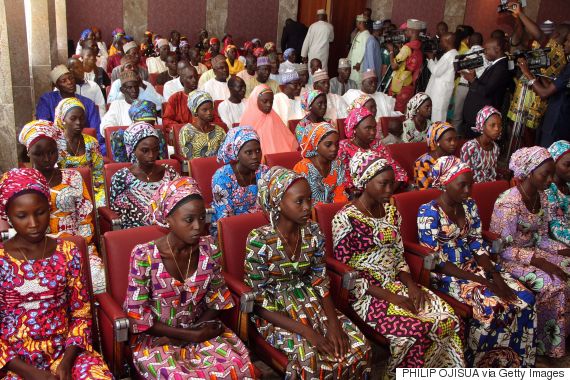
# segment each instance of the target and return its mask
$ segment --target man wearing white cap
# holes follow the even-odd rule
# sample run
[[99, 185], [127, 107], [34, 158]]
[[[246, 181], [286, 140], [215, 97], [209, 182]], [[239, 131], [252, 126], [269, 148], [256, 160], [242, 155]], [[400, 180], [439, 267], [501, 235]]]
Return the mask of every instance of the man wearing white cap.
[[324, 116], [326, 119], [330, 119], [336, 127], [336, 120], [348, 117], [347, 110], [348, 106], [343, 98], [336, 94], [330, 93], [330, 80], [327, 72], [323, 70], [318, 70], [314, 73], [313, 80], [313, 88], [326, 94], [327, 100], [327, 110]]
[[[131, 41], [124, 44], [122, 48], [124, 53], [123, 57], [128, 56], [132, 56], [136, 63], [137, 69], [140, 75], [142, 80], [148, 81], [148, 71], [144, 64], [141, 60], [141, 53], [139, 45], [135, 41]], [[111, 82], [118, 80], [121, 72], [121, 64], [112, 69], [111, 78]]]
[[166, 63], [166, 59], [170, 51], [169, 40], [162, 38], [156, 41], [155, 48], [157, 49], [159, 56], [155, 57], [151, 57], [147, 58], [146, 63], [148, 70], [149, 74], [158, 74], [168, 70]]
[[342, 96], [349, 90], [358, 88], [357, 83], [350, 79], [351, 67], [351, 62], [346, 58], [340, 58], [338, 66], [338, 76], [330, 79], [330, 92], [338, 95]]
[[317, 21], [310, 26], [302, 47], [301, 55], [305, 63], [317, 57], [321, 62], [324, 69], [327, 70], [329, 51], [329, 44], [333, 42], [334, 38], [334, 33], [333, 26], [327, 22], [327, 15], [324, 9], [317, 10]]
[[368, 39], [371, 35], [366, 26], [366, 20], [365, 15], [361, 14], [356, 17], [356, 25], [358, 32], [352, 42], [350, 50], [347, 58], [350, 60], [353, 66], [350, 78], [359, 85], [361, 81], [360, 69], [365, 55], [366, 46]]
[[373, 69], [378, 78], [382, 78], [382, 68], [383, 64], [382, 59], [382, 50], [380, 43], [378, 39], [382, 32], [382, 21], [375, 21], [373, 24], [373, 32], [366, 41], [365, 52], [362, 63], [360, 69], [362, 73], [369, 69]]
[[281, 92], [274, 95], [274, 98], [272, 108], [277, 113], [286, 126], [289, 120], [301, 119], [304, 117], [304, 113], [301, 108], [300, 98], [301, 86], [298, 73], [294, 70], [290, 70], [283, 73], [280, 77], [280, 86]]

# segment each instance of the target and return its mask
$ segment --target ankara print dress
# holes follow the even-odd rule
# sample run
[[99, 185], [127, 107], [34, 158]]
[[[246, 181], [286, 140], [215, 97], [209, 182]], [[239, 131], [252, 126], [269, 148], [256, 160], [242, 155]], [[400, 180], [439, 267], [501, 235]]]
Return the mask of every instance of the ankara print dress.
[[81, 268], [84, 264], [82, 255], [73, 243], [58, 239], [55, 252], [49, 258], [28, 261], [15, 259], [4, 248], [4, 244], [0, 244], [0, 378], [7, 380], [23, 379], [14, 373], [1, 370], [7, 363], [17, 357], [36, 368], [54, 373], [62, 360], [65, 350], [71, 346], [78, 346], [81, 350], [72, 367], [72, 376], [73, 380], [113, 379], [102, 357], [91, 347], [91, 329], [92, 317], [88, 289]]
[[223, 128], [215, 124], [211, 124], [215, 127], [211, 131], [206, 133], [197, 129], [194, 125], [189, 123], [180, 129], [179, 138], [181, 152], [188, 160], [195, 158], [215, 156], [217, 153], [220, 146], [225, 138], [226, 134]]
[[[318, 333], [327, 336], [327, 317], [320, 301], [329, 294], [329, 279], [326, 273], [324, 250], [324, 240], [316, 223], [310, 222], [301, 231], [301, 252], [297, 261], [291, 261], [285, 252], [283, 244], [276, 231], [270, 224], [251, 231], [247, 240], [245, 270], [245, 282], [252, 288], [256, 297], [255, 302], [260, 306], [270, 311], [283, 313], [292, 319], [309, 326]], [[322, 355], [303, 337], [275, 325], [255, 315], [252, 318], [259, 332], [269, 344], [286, 354], [289, 360], [285, 378], [289, 379], [295, 374], [300, 380], [343, 379], [367, 379], [369, 374], [368, 359], [370, 347], [363, 335], [351, 321], [337, 311], [343, 331], [348, 335], [350, 346], [346, 357], [341, 363], [328, 356]]]
[[536, 335], [537, 345], [537, 354], [560, 358], [566, 354], [565, 345], [566, 338], [570, 333], [570, 284], [564, 282], [555, 276], [551, 276], [530, 264], [532, 257], [545, 259], [553, 264], [561, 267], [570, 274], [570, 258], [557, 254], [557, 251], [568, 247], [561, 243], [549, 238], [547, 205], [549, 204], [545, 193], [540, 194], [542, 207], [537, 215], [529, 212], [523, 201], [520, 193], [517, 187], [513, 187], [500, 195], [495, 204], [490, 229], [504, 238], [511, 237], [513, 241], [501, 254], [502, 264], [505, 269], [536, 294], [536, 307], [538, 319], [538, 326]]
[[338, 158], [331, 162], [330, 170], [327, 176], [323, 178], [321, 174], [309, 158], [304, 158], [295, 165], [293, 170], [306, 178], [309, 183], [311, 190], [313, 206], [324, 203], [342, 202], [346, 202], [348, 198], [345, 191], [346, 170], [342, 161]]
[[460, 335], [460, 321], [451, 306], [427, 289], [423, 289], [427, 294], [427, 305], [416, 315], [398, 306], [373, 296], [366, 292], [370, 286], [376, 286], [402, 296], [408, 297], [408, 289], [398, 278], [399, 272], [411, 273], [403, 255], [404, 251], [403, 244], [399, 233], [401, 218], [395, 206], [385, 204], [386, 215], [382, 218], [367, 217], [352, 204], [348, 204], [335, 215], [332, 225], [333, 241], [335, 258], [359, 271], [359, 277], [350, 296], [350, 303], [360, 318], [389, 340], [391, 355], [387, 369], [389, 378], [395, 378], [397, 367], [411, 368], [424, 367], [464, 367], [463, 347]]
[[465, 215], [465, 225], [462, 227], [454, 223], [434, 200], [421, 206], [418, 212], [417, 224], [420, 244], [435, 250], [436, 270], [431, 272], [431, 281], [434, 288], [473, 308], [473, 316], [469, 321], [469, 327], [465, 357], [469, 367], [528, 367], [534, 365], [536, 351], [534, 340], [536, 326], [535, 299], [534, 295], [497, 264], [495, 268], [509, 287], [513, 290], [517, 298], [515, 302], [507, 302], [495, 295], [487, 286], [471, 281], [436, 272], [448, 261], [461, 269], [485, 278], [485, 273], [474, 257], [480, 255], [488, 255], [488, 248], [481, 235], [481, 222], [475, 202], [470, 198], [462, 204]]
[[219, 264], [221, 255], [213, 244], [211, 236], [201, 237], [197, 270], [182, 283], [170, 275], [163, 264], [160, 253], [154, 242], [137, 245], [132, 252], [127, 294], [124, 306], [130, 320], [130, 328], [132, 333], [131, 344], [134, 364], [140, 375], [147, 379], [185, 380], [194, 379], [254, 379], [254, 371], [246, 348], [241, 340], [227, 327], [220, 336], [200, 343], [189, 343], [183, 346], [158, 343], [161, 338], [145, 333], [157, 321], [172, 327], [188, 328], [198, 321], [207, 308], [218, 310], [230, 309], [234, 306], [230, 293], [224, 282]]

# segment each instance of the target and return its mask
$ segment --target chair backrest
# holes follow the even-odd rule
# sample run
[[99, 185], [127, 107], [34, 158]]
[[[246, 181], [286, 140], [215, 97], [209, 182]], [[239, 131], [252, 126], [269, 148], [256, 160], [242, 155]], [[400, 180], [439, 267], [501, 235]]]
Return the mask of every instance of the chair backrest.
[[414, 175], [413, 171], [415, 162], [418, 157], [427, 152], [427, 147], [425, 142], [418, 142], [416, 143], [408, 143], [392, 144], [387, 146], [387, 148], [391, 154], [394, 160], [400, 164], [400, 165], [406, 172], [410, 181], [413, 181]]
[[405, 120], [405, 115], [400, 115], [402, 116], [396, 116], [380, 117], [379, 124], [383, 137], [387, 137], [389, 133], [388, 130], [389, 123], [393, 120], [395, 120], [401, 123]]
[[339, 133], [339, 141], [342, 140], [346, 139], [345, 124], [345, 118], [341, 118], [336, 120], [337, 124], [337, 128]]
[[263, 213], [259, 212], [257, 213], [243, 214], [220, 219], [218, 222], [219, 240], [220, 248], [223, 253], [223, 264], [224, 270], [233, 275], [239, 279], [243, 279], [244, 275], [244, 268], [246, 241], [249, 234], [253, 229], [266, 225], [269, 222]]
[[214, 111], [217, 115], [218, 114], [218, 110], [219, 104], [224, 100], [215, 100], [214, 103]]
[[296, 127], [300, 121], [300, 119], [290, 119], [288, 122], [288, 127], [293, 134], [294, 135], [295, 135]]
[[180, 141], [179, 134], [180, 136], [180, 131], [185, 124], [172, 124], [171, 127], [173, 131], [174, 139], [173, 137], [174, 149], [176, 154], [182, 155], [182, 151], [180, 145]]
[[426, 189], [428, 190], [417, 191], [413, 191], [396, 194], [393, 197], [396, 206], [402, 218], [400, 233], [404, 241], [418, 242], [417, 217], [420, 206], [431, 201], [440, 195], [441, 191], [434, 189]]
[[315, 220], [319, 225], [320, 229], [324, 236], [325, 240], [325, 249], [326, 255], [330, 257], [334, 257], [333, 246], [332, 225], [332, 221], [337, 212], [345, 206], [347, 202], [337, 202], [339, 203], [321, 204], [317, 205], [313, 210], [313, 215]]
[[83, 128], [82, 133], [87, 134], [85, 135], [93, 136], [91, 137], [97, 138], [97, 134], [95, 128]]
[[103, 237], [105, 252], [105, 259], [107, 279], [107, 289], [116, 302], [121, 306], [125, 299], [127, 288], [131, 253], [136, 245], [148, 242], [156, 239], [166, 234], [168, 230], [155, 225], [152, 225], [121, 230], [106, 232]]
[[213, 200], [212, 189], [212, 178], [216, 171], [224, 165], [222, 163], [218, 163], [216, 157], [195, 158], [189, 161], [189, 172], [191, 177], [195, 179], [201, 191], [206, 207], [209, 207]]
[[504, 180], [499, 181], [477, 183], [473, 185], [472, 192], [472, 197], [476, 203], [478, 208], [483, 230], [489, 230], [491, 218], [495, 202], [500, 194], [510, 188], [509, 182]]
[[297, 163], [302, 160], [301, 152], [297, 151], [292, 152], [287, 152], [268, 154], [264, 156], [265, 162], [269, 167], [277, 166], [281, 166], [292, 170]]
[[454, 154], [455, 156], [460, 157], [461, 147], [468, 141], [465, 139], [458, 139], [457, 142], [456, 148]]

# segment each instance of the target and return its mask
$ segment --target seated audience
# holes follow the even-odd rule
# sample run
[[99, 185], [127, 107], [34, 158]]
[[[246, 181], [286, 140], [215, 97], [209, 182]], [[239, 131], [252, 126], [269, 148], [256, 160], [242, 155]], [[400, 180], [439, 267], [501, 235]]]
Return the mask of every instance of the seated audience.
[[213, 72], [214, 70], [214, 77], [206, 82], [203, 86], [202, 90], [210, 94], [210, 95], [214, 101], [221, 100], [225, 100], [229, 98], [230, 94], [227, 83], [228, 77], [228, 65], [223, 55], [219, 55], [211, 59], [212, 67]]
[[549, 229], [551, 237], [570, 247], [570, 189], [568, 184], [570, 183], [570, 154], [570, 142], [564, 140], [560, 140], [549, 147], [548, 150], [555, 162], [555, 171], [553, 181], [545, 191], [547, 196], [549, 207]]
[[406, 119], [403, 124], [403, 129], [402, 140], [407, 143], [412, 142], [422, 142], [427, 140], [427, 132], [432, 123], [431, 119], [432, 109], [432, 102], [430, 97], [426, 93], [420, 92], [417, 93], [408, 101], [406, 109]]
[[350, 78], [351, 70], [351, 61], [345, 58], [340, 58], [338, 65], [338, 76], [330, 79], [330, 92], [342, 96], [350, 89], [358, 89], [356, 82]]
[[433, 178], [430, 175], [432, 167], [438, 158], [445, 156], [453, 155], [455, 151], [457, 143], [457, 137], [456, 132], [452, 125], [446, 122], [436, 122], [430, 125], [427, 135], [427, 144], [428, 152], [416, 159], [414, 166], [414, 187], [420, 190], [424, 190], [432, 187]]
[[299, 77], [295, 70], [281, 73], [280, 76], [280, 88], [281, 92], [274, 95], [273, 109], [279, 116], [285, 125], [288, 125], [289, 120], [301, 119], [304, 114], [301, 108], [301, 104], [299, 98], [301, 88], [300, 86]]
[[324, 118], [327, 110], [327, 98], [325, 93], [318, 90], [310, 90], [302, 94], [301, 99], [301, 108], [305, 113], [305, 117], [299, 121], [295, 129], [295, 136], [300, 145], [303, 138], [313, 124], [317, 123], [330, 122], [330, 120]]
[[73, 75], [76, 85], [76, 95], [80, 95], [89, 99], [97, 106], [101, 120], [106, 112], [106, 104], [100, 87], [95, 82], [84, 79], [85, 75], [83, 68], [83, 63], [77, 58], [69, 58], [67, 62], [67, 68]]
[[228, 128], [232, 128], [235, 124], [239, 124], [242, 115], [245, 109], [246, 103], [245, 98], [244, 100], [246, 89], [245, 82], [238, 76], [232, 76], [227, 83], [230, 95], [227, 99], [221, 102], [218, 106], [218, 113], [220, 118]]
[[146, 65], [148, 69], [149, 74], [158, 74], [168, 70], [166, 63], [166, 60], [170, 51], [169, 43], [167, 39], [161, 38], [155, 42], [155, 49], [158, 56], [152, 57], [148, 57], [146, 60]]
[[312, 89], [312, 85], [309, 85], [309, 71], [308, 67], [306, 63], [299, 63], [301, 64], [297, 64], [296, 70], [299, 76], [300, 80], [301, 90], [301, 94]]
[[209, 68], [211, 68], [211, 60], [217, 56], [220, 55], [220, 42], [218, 38], [214, 37], [212, 37], [209, 41], [209, 47], [202, 60], [203, 63]]
[[246, 98], [248, 98], [252, 92], [254, 88], [261, 84], [267, 85], [272, 91], [275, 94], [279, 92], [279, 84], [275, 80], [269, 79], [271, 69], [271, 65], [268, 57], [262, 56], [257, 58], [256, 67], [256, 73], [255, 77], [251, 78], [243, 78], [246, 84]]
[[238, 59], [239, 55], [236, 45], [230, 44], [225, 48], [225, 52], [226, 62], [228, 66], [229, 71], [229, 75], [235, 76], [240, 72], [245, 69], [244, 63]]
[[382, 139], [382, 144], [387, 145], [404, 143], [402, 138], [403, 132], [403, 123], [398, 120], [394, 119], [390, 119], [388, 123], [388, 135]]
[[168, 128], [172, 128], [176, 124], [186, 124], [192, 122], [192, 115], [188, 107], [188, 94], [196, 90], [198, 81], [198, 74], [195, 68], [188, 65], [186, 65], [178, 70], [179, 78], [172, 81], [180, 81], [183, 87], [183, 91], [178, 91], [170, 96], [163, 112], [163, 125]]
[[110, 79], [104, 69], [96, 65], [96, 60], [97, 56], [95, 52], [92, 48], [83, 48], [81, 58], [83, 67], [84, 77], [84, 81], [91, 81], [96, 83], [99, 87], [103, 96], [105, 102], [106, 104], [106, 87], [111, 85]]
[[327, 72], [322, 70], [317, 70], [313, 76], [313, 88], [326, 94], [327, 102], [327, 108], [325, 118], [330, 119], [335, 127], [337, 119], [343, 119], [347, 117], [347, 109], [348, 105], [342, 97], [336, 94], [330, 92], [330, 80]]
[[257, 59], [255, 56], [251, 55], [247, 55], [245, 59], [245, 69], [241, 71], [236, 76], [242, 78], [245, 82], [253, 80], [255, 79], [257, 68]]
[[279, 61], [276, 53], [270, 53], [266, 56], [269, 58], [270, 66], [270, 75], [268, 79], [273, 80], [279, 84], [280, 82], [279, 65]]
[[355, 89], [348, 90], [343, 96], [343, 98], [347, 104], [351, 104], [355, 99], [364, 94], [370, 95], [375, 101], [377, 105], [378, 111], [376, 115], [376, 121], [378, 121], [380, 117], [391, 116], [400, 116], [400, 113], [394, 110], [395, 100], [394, 98], [383, 93], [377, 91], [378, 83], [378, 79], [374, 71], [370, 70], [361, 74], [362, 81], [361, 90]]
[[195, 48], [191, 48], [189, 51], [189, 62], [197, 71], [199, 76], [200, 76], [205, 73], [209, 69], [204, 64], [200, 62], [200, 54], [199, 49]]
[[[177, 72], [179, 76], [166, 82], [163, 87], [163, 97], [165, 102], [168, 102], [171, 96], [177, 92], [184, 90], [184, 87], [182, 83], [181, 73], [184, 68], [192, 66], [188, 62], [181, 60], [177, 64]], [[198, 82], [199, 76], [197, 73], [196, 78], [196, 89]]]
[[120, 84], [121, 82], [120, 91], [123, 96], [120, 98], [111, 102], [109, 109], [101, 121], [100, 128], [100, 132], [104, 137], [105, 133], [104, 130], [110, 126], [123, 126], [130, 125], [132, 121], [129, 115], [129, 110], [134, 101], [138, 100], [140, 91], [140, 77], [138, 73], [134, 71], [126, 70], [121, 73]]
[[132, 70], [138, 71], [142, 80], [147, 81], [149, 80], [149, 75], [148, 70], [146, 66], [139, 47], [134, 41], [130, 41], [123, 46], [123, 49], [125, 53], [119, 60], [118, 64], [113, 70], [111, 74], [111, 81], [114, 82], [119, 79], [120, 73], [122, 71], [121, 66], [127, 61], [123, 61], [126, 59], [133, 64]]
[[286, 72], [295, 71], [295, 67], [297, 56], [295, 49], [291, 48], [287, 48], [283, 53], [283, 57], [284, 61], [279, 65], [279, 74], [281, 75]]
[[178, 64], [176, 53], [172, 52], [169, 52], [167, 57], [165, 63], [167, 67], [167, 70], [160, 73], [156, 78], [156, 85], [165, 85], [165, 83], [171, 80], [178, 78], [179, 76], [177, 69], [177, 62]]
[[[155, 103], [157, 109], [161, 110], [164, 99], [156, 90], [152, 84], [142, 79], [139, 79], [139, 88], [138, 99], [151, 101], [151, 102]], [[119, 79], [114, 80], [111, 86], [107, 102], [111, 103], [116, 100], [124, 98], [124, 95], [121, 90], [122, 83], [119, 76]], [[130, 71], [137, 73], [138, 77], [141, 78], [140, 73], [135, 70], [135, 62], [133, 58], [129, 56], [125, 56], [121, 61], [122, 64], [120, 68], [121, 72]]]

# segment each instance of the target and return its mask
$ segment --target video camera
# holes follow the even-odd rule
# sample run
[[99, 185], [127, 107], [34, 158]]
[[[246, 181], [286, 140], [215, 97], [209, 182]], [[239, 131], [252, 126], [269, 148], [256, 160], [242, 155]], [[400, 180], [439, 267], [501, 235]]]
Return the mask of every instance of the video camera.
[[407, 39], [403, 31], [395, 31], [382, 36], [378, 39], [381, 45], [385, 45], [387, 43], [391, 43], [395, 45], [402, 45], [406, 43]]
[[459, 55], [458, 54], [455, 58], [453, 63], [454, 69], [457, 72], [464, 70], [473, 70], [478, 68], [484, 66], [484, 50], [480, 50], [478, 51], [467, 54]]
[[[508, 4], [509, 0], [500, 0], [500, 4], [497, 8], [497, 12], [499, 13], [503, 13], [510, 12], [514, 10], [516, 6], [515, 5], [509, 6]], [[522, 8], [526, 7], [526, 0], [520, 0], [518, 5]]]
[[420, 40], [422, 43], [422, 48], [421, 48], [423, 53], [430, 52], [437, 53], [439, 50], [439, 44], [437, 39], [426, 34], [420, 34]]
[[525, 58], [527, 62], [527, 66], [531, 72], [535, 72], [543, 68], [547, 68], [551, 65], [551, 61], [548, 54], [551, 50], [551, 48], [541, 48], [532, 50], [524, 51], [517, 51], [509, 56], [509, 67], [515, 67], [518, 58]]

